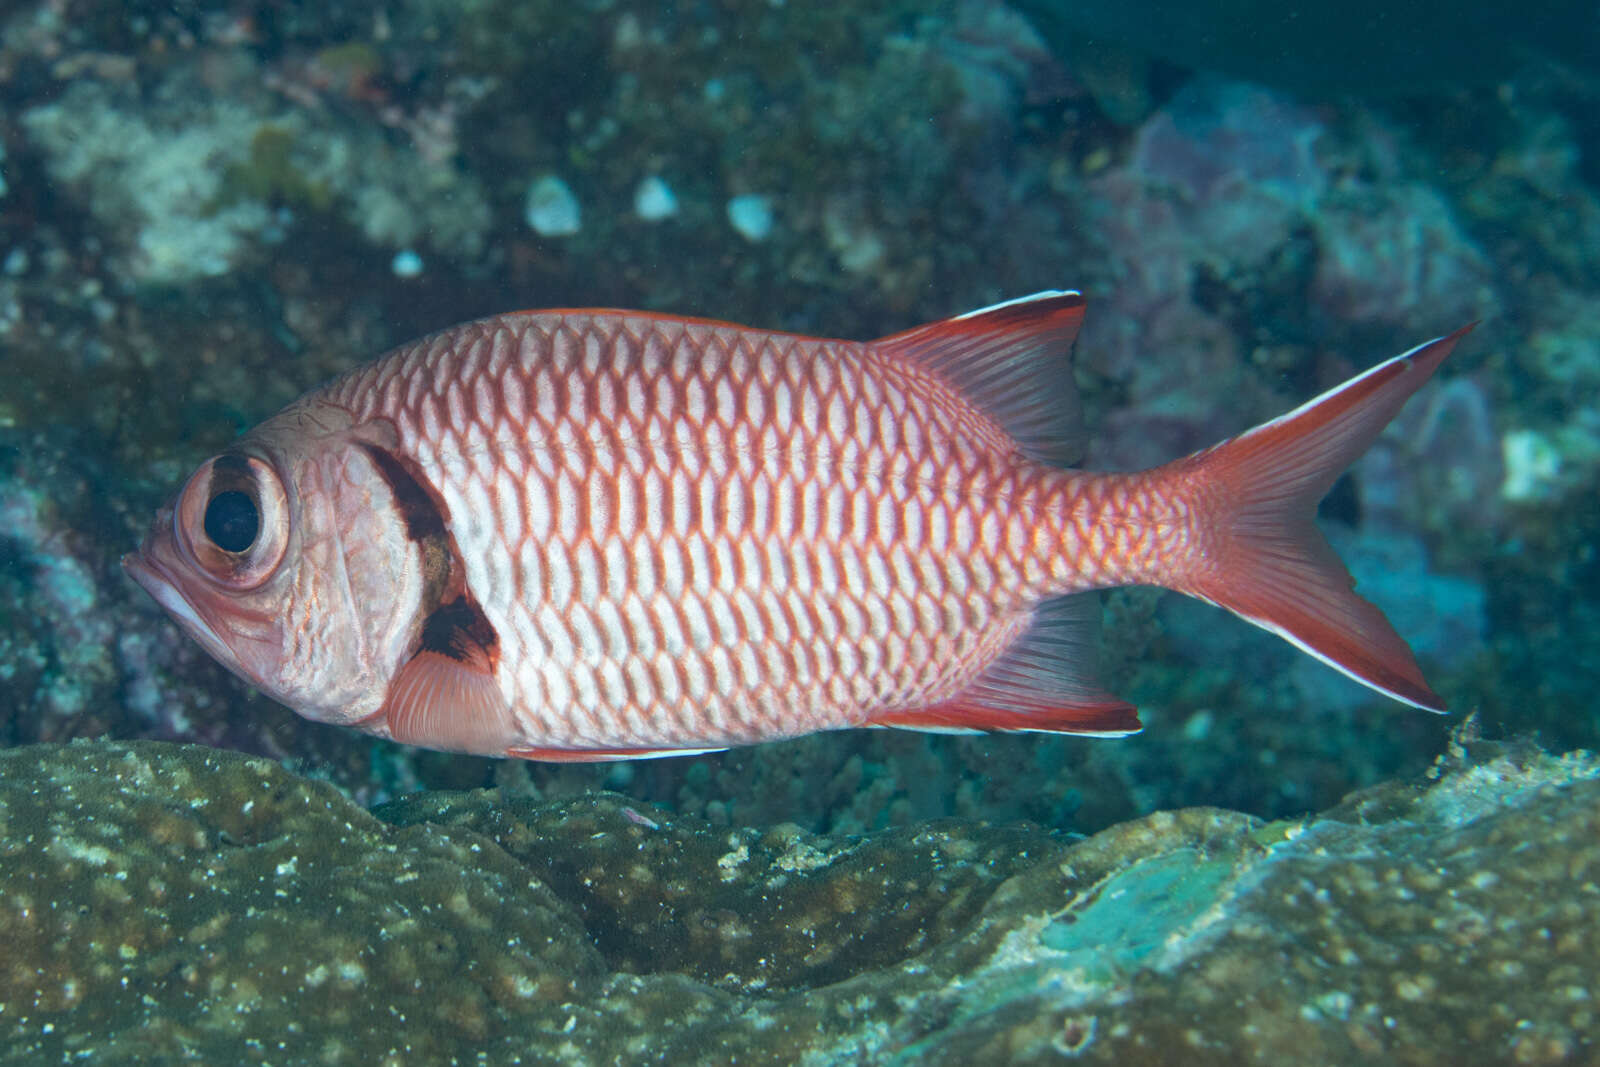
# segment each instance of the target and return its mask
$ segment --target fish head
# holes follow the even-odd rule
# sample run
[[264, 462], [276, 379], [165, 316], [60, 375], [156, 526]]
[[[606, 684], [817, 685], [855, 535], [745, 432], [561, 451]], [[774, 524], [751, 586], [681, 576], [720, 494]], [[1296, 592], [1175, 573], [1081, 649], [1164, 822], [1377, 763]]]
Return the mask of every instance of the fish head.
[[293, 408], [265, 423], [198, 468], [169, 504], [160, 509], [140, 547], [123, 558], [123, 567], [196, 642], [234, 674], [310, 720], [356, 724], [380, 710], [389, 681], [409, 654], [421, 624], [422, 562], [367, 451], [355, 446], [346, 431]]

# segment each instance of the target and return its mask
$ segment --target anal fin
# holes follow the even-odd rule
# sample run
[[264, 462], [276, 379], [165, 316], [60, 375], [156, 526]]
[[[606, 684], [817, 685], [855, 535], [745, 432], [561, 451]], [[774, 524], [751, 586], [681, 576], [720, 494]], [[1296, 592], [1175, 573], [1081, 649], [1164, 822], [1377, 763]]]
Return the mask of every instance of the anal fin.
[[1134, 707], [1102, 690], [1091, 678], [1098, 633], [1099, 599], [1088, 592], [1048, 601], [1036, 609], [1031, 625], [974, 682], [950, 700], [924, 708], [898, 710], [874, 717], [868, 724], [938, 732], [1029, 731], [1123, 737], [1143, 728]]
[[1110, 698], [1104, 703], [1071, 703], [1062, 701], [1025, 709], [1000, 709], [963, 698], [958, 698], [932, 707], [889, 713], [876, 718], [865, 724], [950, 734], [1025, 731], [1111, 737], [1129, 736], [1143, 728], [1133, 705]]

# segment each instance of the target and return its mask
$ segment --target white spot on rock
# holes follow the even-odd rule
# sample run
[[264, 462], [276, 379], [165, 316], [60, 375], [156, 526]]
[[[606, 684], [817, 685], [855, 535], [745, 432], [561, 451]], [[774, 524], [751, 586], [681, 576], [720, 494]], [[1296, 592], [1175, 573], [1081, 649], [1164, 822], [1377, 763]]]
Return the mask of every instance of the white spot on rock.
[[397, 253], [392, 260], [391, 267], [393, 273], [398, 277], [405, 279], [415, 278], [421, 274], [424, 268], [424, 261], [414, 250], [406, 249]]
[[529, 226], [542, 236], [550, 237], [575, 235], [581, 229], [581, 210], [578, 200], [566, 183], [554, 175], [545, 175], [535, 180], [529, 187], [525, 203], [525, 218]]
[[727, 202], [726, 212], [730, 223], [739, 234], [751, 242], [760, 242], [770, 234], [774, 224], [771, 198], [763, 195], [747, 194], [732, 198]]
[[739, 868], [749, 859], [749, 850], [747, 844], [740, 842], [733, 850], [720, 857], [717, 862], [722, 882], [731, 882], [738, 877]]
[[1503, 498], [1513, 501], [1524, 501], [1538, 499], [1549, 494], [1558, 480], [1562, 465], [1560, 452], [1548, 438], [1534, 430], [1517, 430], [1506, 434], [1502, 441], [1502, 453], [1505, 475], [1501, 491]]
[[678, 199], [670, 187], [661, 177], [652, 175], [645, 178], [639, 183], [634, 196], [634, 208], [636, 213], [642, 220], [651, 222], [663, 220], [675, 216], [678, 212]]

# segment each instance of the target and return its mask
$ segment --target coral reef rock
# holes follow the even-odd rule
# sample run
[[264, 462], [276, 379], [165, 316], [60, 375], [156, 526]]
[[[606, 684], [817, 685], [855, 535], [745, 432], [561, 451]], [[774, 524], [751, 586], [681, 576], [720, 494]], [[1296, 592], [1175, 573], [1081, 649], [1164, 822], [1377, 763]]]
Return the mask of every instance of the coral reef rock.
[[327, 785], [235, 753], [153, 742], [79, 742], [0, 751], [0, 1061], [291, 1063], [1056, 1063], [1066, 1057], [1115, 1064], [1592, 1063], [1600, 931], [1600, 761], [1483, 743], [1440, 764], [1427, 782], [1377, 786], [1310, 820], [1268, 823], [1212, 808], [1157, 813], [1081, 840], [1033, 827], [947, 820], [863, 837], [817, 837], [791, 827], [726, 830], [601, 793], [553, 803], [484, 792], [418, 794], [367, 812]]

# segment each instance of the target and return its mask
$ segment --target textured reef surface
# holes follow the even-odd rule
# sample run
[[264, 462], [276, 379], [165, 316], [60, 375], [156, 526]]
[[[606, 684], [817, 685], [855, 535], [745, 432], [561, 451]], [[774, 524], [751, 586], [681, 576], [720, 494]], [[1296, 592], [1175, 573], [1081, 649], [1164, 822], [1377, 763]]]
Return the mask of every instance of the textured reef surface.
[[816, 836], [791, 825], [731, 831], [604, 793], [546, 803], [484, 791], [420, 793], [369, 811], [269, 760], [160, 741], [17, 747], [0, 758], [0, 1062], [459, 1063], [1057, 1063], [1068, 1057], [1105, 1064], [1591, 1063], [1600, 968], [1600, 760], [1487, 743], [1455, 748], [1419, 781], [1371, 787], [1317, 816], [1275, 823], [1209, 807], [1156, 813], [1083, 838], [1033, 827], [951, 819], [861, 836]]

